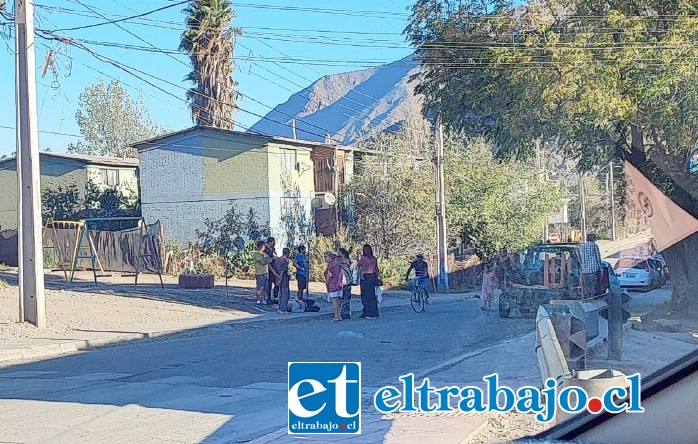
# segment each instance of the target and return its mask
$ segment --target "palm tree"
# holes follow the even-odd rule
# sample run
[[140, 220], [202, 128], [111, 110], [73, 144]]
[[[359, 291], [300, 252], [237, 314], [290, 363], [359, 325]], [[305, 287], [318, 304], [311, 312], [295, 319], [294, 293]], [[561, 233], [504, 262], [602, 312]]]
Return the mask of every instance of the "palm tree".
[[235, 36], [241, 35], [240, 29], [229, 26], [236, 15], [229, 0], [192, 0], [189, 6], [182, 11], [187, 14], [187, 28], [182, 35], [180, 48], [189, 54], [193, 70], [186, 78], [195, 85], [187, 91], [187, 97], [192, 113], [192, 120], [197, 124], [229, 129], [234, 128], [234, 120], [239, 94], [237, 90], [237, 82], [231, 77], [234, 70], [233, 54]]

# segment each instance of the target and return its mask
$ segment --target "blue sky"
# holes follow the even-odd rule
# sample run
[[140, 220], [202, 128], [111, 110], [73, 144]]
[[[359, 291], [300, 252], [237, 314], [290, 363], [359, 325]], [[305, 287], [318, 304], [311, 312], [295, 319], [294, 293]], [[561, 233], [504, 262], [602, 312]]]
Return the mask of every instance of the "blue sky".
[[[246, 112], [238, 112], [237, 121], [243, 129], [252, 125], [272, 107], [284, 102], [293, 94], [324, 75], [364, 68], [401, 59], [412, 52], [401, 34], [407, 22], [408, 9], [414, 0], [305, 0], [246, 0], [233, 3], [237, 16], [234, 25], [242, 28], [243, 36], [238, 39], [235, 54], [237, 70], [234, 76], [239, 83], [239, 90], [245, 96], [239, 104]], [[187, 56], [105, 46], [114, 43], [176, 51], [184, 24], [183, 4], [135, 20], [118, 23], [136, 37], [112, 24], [87, 29], [57, 32], [89, 43], [84, 43], [94, 51], [119, 63], [146, 73], [138, 75], [175, 96], [171, 96], [77, 48], [67, 47], [36, 37], [37, 95], [40, 130], [68, 134], [63, 135], [40, 133], [40, 147], [64, 152], [69, 143], [76, 141], [79, 130], [75, 120], [78, 98], [85, 86], [101, 79], [108, 83], [113, 77], [121, 80], [134, 97], [142, 92], [146, 106], [155, 120], [173, 131], [191, 126], [190, 114], [183, 98], [188, 84], [182, 80], [189, 70]], [[88, 8], [111, 19], [139, 14], [174, 3], [167, 0], [37, 0], [35, 27], [48, 30], [71, 28], [106, 21]], [[15, 131], [6, 127], [15, 127], [14, 89], [14, 39], [0, 41], [0, 86], [7, 94], [0, 109], [0, 155], [15, 151]], [[56, 78], [50, 71], [42, 79], [41, 67], [48, 51], [53, 47], [59, 49]], [[0, 27], [0, 35], [8, 29]]]

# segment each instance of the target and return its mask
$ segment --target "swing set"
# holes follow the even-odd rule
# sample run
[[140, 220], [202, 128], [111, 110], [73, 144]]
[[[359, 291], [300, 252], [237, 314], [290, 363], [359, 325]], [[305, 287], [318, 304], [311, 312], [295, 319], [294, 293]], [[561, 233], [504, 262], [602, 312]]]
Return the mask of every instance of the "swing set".
[[[147, 260], [155, 264], [161, 286], [164, 290], [161, 259], [158, 253], [156, 238], [163, 239], [161, 227], [158, 236], [149, 235], [145, 219], [141, 217], [113, 217], [111, 218], [88, 218], [77, 221], [56, 220], [49, 218], [44, 227], [42, 236], [45, 249], [55, 250], [57, 254], [59, 270], [63, 271], [64, 277], [68, 285], [73, 283], [75, 272], [80, 266], [81, 261], [88, 260], [93, 273], [94, 282], [96, 286], [99, 277], [111, 277], [105, 271], [99, 257], [99, 253], [92, 233], [98, 231], [97, 227], [106, 228], [111, 228], [115, 231], [125, 231], [124, 227], [133, 232], [137, 232], [135, 250], [137, 254], [134, 258], [135, 273], [121, 273], [122, 277], [135, 277], [134, 286], [138, 285], [138, 277], [147, 267]], [[74, 236], [59, 236], [59, 230], [74, 230]], [[51, 246], [46, 245], [47, 235], [51, 242]], [[132, 229], [134, 222], [138, 228]], [[66, 255], [72, 249], [72, 255]]]

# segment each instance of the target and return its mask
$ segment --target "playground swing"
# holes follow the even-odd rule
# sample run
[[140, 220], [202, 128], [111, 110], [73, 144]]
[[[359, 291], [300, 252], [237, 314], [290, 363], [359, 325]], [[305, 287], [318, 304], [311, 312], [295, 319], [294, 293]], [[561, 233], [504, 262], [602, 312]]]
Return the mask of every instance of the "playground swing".
[[[134, 259], [135, 273], [124, 273], [120, 275], [126, 277], [131, 276], [135, 278], [134, 287], [138, 285], [138, 276], [142, 271], [141, 262], [145, 263], [146, 258], [154, 258], [161, 286], [164, 290], [161, 261], [157, 253], [156, 242], [153, 236], [148, 236], [145, 221], [142, 217], [130, 218], [125, 217], [121, 218], [89, 218], [78, 221], [56, 221], [49, 219], [44, 229], [43, 235], [45, 240], [50, 230], [53, 237], [52, 241], [53, 245], [45, 248], [54, 248], [58, 252], [60, 268], [63, 272], [67, 283], [72, 284], [76, 270], [82, 260], [90, 260], [95, 285], [99, 277], [110, 277], [112, 274], [106, 274], [100, 259], [94, 238], [91, 232], [96, 231], [97, 225], [109, 226], [123, 229], [123, 225], [132, 225], [135, 221], [139, 230], [136, 247], [138, 254]], [[70, 263], [70, 277], [68, 277], [61, 240], [55, 228], [72, 228], [76, 230], [74, 238], [73, 252]], [[150, 253], [143, 250], [143, 238], [150, 240]], [[66, 247], [70, 248], [70, 243], [66, 241]]]

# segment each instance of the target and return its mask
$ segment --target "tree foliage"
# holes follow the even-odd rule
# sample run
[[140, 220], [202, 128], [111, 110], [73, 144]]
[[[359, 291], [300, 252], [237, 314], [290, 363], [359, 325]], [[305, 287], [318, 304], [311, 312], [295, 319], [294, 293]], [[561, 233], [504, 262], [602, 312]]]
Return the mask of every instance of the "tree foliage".
[[68, 152], [98, 155], [122, 157], [126, 156], [135, 157], [136, 153], [129, 145], [133, 143], [154, 137], [164, 132], [164, 128], [153, 121], [144, 105], [142, 95], [135, 100], [131, 98], [127, 91], [118, 80], [113, 80], [106, 86], [101, 80], [94, 84], [88, 85], [79, 97], [79, 108], [76, 114], [76, 119], [84, 139], [68, 146]]
[[232, 76], [234, 69], [233, 57], [235, 36], [241, 35], [241, 30], [230, 26], [235, 16], [230, 0], [193, 0], [184, 11], [187, 16], [186, 22], [187, 28], [181, 36], [180, 50], [188, 52], [193, 70], [185, 79], [192, 82], [194, 86], [187, 93], [193, 120], [196, 124], [228, 129], [234, 128], [234, 119], [238, 98], [237, 83]]
[[[493, 154], [492, 146], [482, 139], [471, 140], [451, 134], [445, 140], [445, 191], [447, 202], [447, 223], [451, 244], [464, 244], [487, 256], [492, 255], [504, 245], [514, 249], [524, 248], [541, 239], [543, 232], [543, 221], [561, 205], [560, 194], [552, 185], [541, 182], [536, 170], [529, 164], [522, 162], [500, 162]], [[431, 130], [427, 122], [417, 120], [397, 134], [382, 134], [362, 142], [360, 147], [387, 154], [364, 157], [359, 163], [360, 167], [344, 192], [352, 204], [355, 225], [351, 236], [359, 243], [367, 242], [373, 244], [382, 257], [406, 259], [419, 250], [430, 252], [435, 250], [435, 216], [434, 203], [435, 189], [433, 159], [433, 141], [430, 136]]]
[[[624, 159], [636, 167], [686, 211], [698, 217], [698, 178], [688, 172], [688, 159], [698, 139], [698, 72], [694, 63], [698, 53], [698, 1], [651, 1], [533, 0], [525, 6], [513, 7], [511, 2], [482, 2], [478, 0], [417, 0], [407, 32], [424, 67], [417, 79], [427, 111], [442, 118], [449, 126], [484, 136], [495, 144], [501, 154], [522, 157], [531, 156], [535, 141], [553, 145], [569, 157], [577, 159], [581, 168], [589, 170], [614, 158]], [[694, 236], [664, 252], [671, 269], [675, 300], [694, 300], [694, 312], [698, 314], [698, 298], [689, 297], [691, 289], [698, 285], [694, 252], [698, 237]]]
[[424, 159], [432, 159], [428, 128], [422, 123], [421, 129], [416, 126], [405, 129], [398, 134], [381, 133], [359, 143], [359, 147], [380, 153], [373, 156], [365, 156], [358, 161], [356, 173], [344, 190], [344, 198], [348, 200], [353, 210], [353, 220], [352, 237], [359, 242], [370, 243], [381, 257], [413, 255], [420, 250], [430, 251], [435, 243], [434, 194], [433, 166]]
[[510, 2], [494, 2], [489, 8], [481, 1], [420, 0], [416, 3], [407, 32], [423, 65], [417, 90], [425, 96], [425, 108], [453, 127], [486, 136], [506, 155], [531, 156], [535, 140], [554, 143], [587, 170], [612, 158], [627, 158], [683, 206], [692, 207], [695, 202], [685, 190], [695, 190], [695, 179], [688, 174], [687, 165], [690, 150], [698, 139], [698, 73], [693, 62], [698, 53], [698, 3], [655, 0], [645, 2], [573, 0], [536, 0], [523, 7], [512, 7]]
[[474, 248], [485, 257], [491, 257], [502, 247], [517, 250], [525, 249], [542, 238], [544, 221], [561, 206], [561, 193], [550, 183], [543, 182], [533, 165], [522, 162], [501, 162], [495, 158], [491, 146], [481, 138], [464, 143], [462, 138], [452, 136], [447, 139], [445, 154], [448, 227], [451, 237], [461, 240], [465, 245]]
[[78, 220], [91, 217], [140, 217], [141, 213], [139, 201], [123, 194], [117, 190], [109, 188], [101, 188], [92, 182], [88, 182], [84, 190], [80, 190], [75, 183], [71, 182], [61, 185], [42, 187], [41, 193], [42, 201], [42, 214], [44, 221], [49, 218], [56, 220]]

